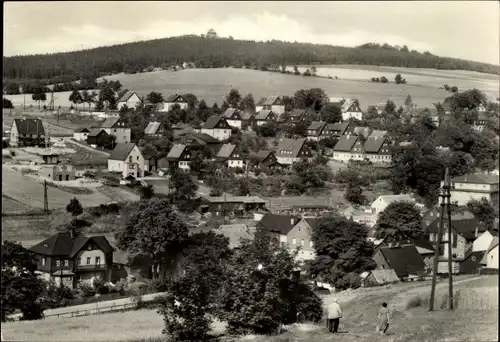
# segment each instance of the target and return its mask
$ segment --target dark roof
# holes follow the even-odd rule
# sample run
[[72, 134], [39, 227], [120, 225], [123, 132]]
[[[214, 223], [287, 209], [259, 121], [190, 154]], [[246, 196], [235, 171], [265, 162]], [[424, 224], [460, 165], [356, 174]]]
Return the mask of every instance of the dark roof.
[[[260, 220], [259, 225], [265, 230], [271, 232], [276, 232], [282, 234], [288, 234], [291, 230], [300, 220], [299, 216], [284, 215], [280, 215], [268, 213]], [[293, 224], [291, 223], [293, 218]]]
[[317, 229], [321, 223], [325, 219], [317, 217], [316, 217], [314, 218], [305, 218], [305, 220], [309, 225], [312, 229]]
[[84, 128], [79, 128], [75, 129], [74, 133], [88, 133], [90, 132], [87, 128], [83, 127]]
[[267, 119], [272, 113], [272, 111], [270, 110], [262, 110], [255, 114], [256, 121], [257, 120], [267, 120]]
[[46, 239], [34, 246], [30, 248], [31, 252], [48, 256], [60, 256], [73, 257], [85, 246], [87, 242], [92, 241], [105, 253], [109, 253], [113, 251], [113, 249], [106, 238], [103, 236], [98, 236], [88, 237], [79, 234], [73, 240], [69, 232], [61, 232], [63, 233], [58, 233]]
[[104, 132], [104, 134], [108, 135], [108, 134], [104, 129], [100, 128], [94, 128], [93, 130], [92, 128], [88, 136], [89, 137], [96, 137], [102, 132]]
[[[294, 158], [297, 157], [304, 144], [306, 140], [304, 139], [294, 139], [284, 138], [284, 139], [280, 141], [277, 150], [277, 155], [281, 155]], [[283, 152], [281, 151], [292, 151], [291, 155], [281, 153]]]
[[223, 116], [210, 116], [205, 123], [202, 127], [202, 128], [209, 129], [213, 129], [220, 121], [224, 119]]
[[435, 251], [434, 247], [430, 242], [428, 239], [419, 239], [417, 240], [412, 240], [404, 241], [400, 241], [399, 244], [402, 245], [410, 244], [415, 246], [418, 247], [430, 250], [431, 251]]
[[411, 274], [418, 274], [425, 271], [425, 264], [422, 258], [414, 245], [405, 245], [407, 246], [395, 247], [383, 247], [379, 249], [382, 254], [389, 265], [396, 273], [400, 278], [409, 276]]
[[189, 132], [187, 132], [183, 134], [180, 135], [184, 137], [187, 135], [190, 135], [208, 144], [213, 143], [221, 143], [219, 140], [205, 133]]
[[305, 115], [306, 111], [307, 110], [301, 109], [293, 109], [289, 114], [290, 117], [299, 117], [303, 115]]
[[370, 138], [366, 139], [364, 147], [365, 152], [370, 153], [378, 153], [383, 144], [385, 140], [384, 138]]
[[14, 119], [14, 123], [15, 123], [19, 134], [33, 134], [44, 135], [45, 133], [43, 124], [42, 120], [38, 119], [30, 118], [24, 118], [20, 119]]
[[273, 96], [269, 96], [264, 100], [263, 105], [273, 105], [280, 97], [281, 96], [271, 95]]
[[115, 146], [108, 159], [113, 160], [117, 160], [124, 161], [136, 145], [133, 143], [120, 143]]
[[99, 126], [99, 128], [112, 128], [120, 119], [120, 117], [110, 117], [112, 118], [108, 118], [102, 122]]
[[165, 100], [165, 102], [173, 102], [175, 101], [180, 97], [183, 102], [186, 102], [184, 98], [183, 99], [182, 95], [176, 94], [172, 94], [174, 95], [169, 95]]
[[480, 173], [475, 173], [477, 174], [469, 174], [453, 178], [451, 181], [453, 183], [464, 183], [485, 184], [499, 184], [499, 176]]
[[349, 124], [349, 122], [344, 122], [342, 123], [328, 123], [326, 127], [327, 130], [332, 131], [339, 131], [341, 135], [344, 133], [347, 128]]
[[251, 153], [250, 152], [249, 159], [260, 161], [266, 160], [265, 159], [273, 152], [269, 151], [260, 151]]
[[356, 142], [358, 138], [357, 136], [343, 136], [337, 143], [332, 150], [336, 151], [345, 152], [350, 152]]
[[227, 118], [231, 118], [234, 113], [239, 113], [239, 110], [235, 108], [229, 108], [223, 113], [223, 117]]
[[326, 124], [325, 122], [319, 121], [313, 121], [308, 128], [308, 130], [317, 130], [324, 127]]
[[[485, 231], [486, 229], [480, 225], [478, 219], [474, 217], [473, 218], [459, 219], [452, 220], [451, 224], [456, 233], [462, 236], [467, 240], [473, 240], [475, 237], [475, 230], [478, 226], [478, 232], [481, 233]], [[429, 233], [437, 233], [439, 226], [440, 222], [440, 218], [436, 218], [435, 220], [430, 223], [426, 230]]]
[[479, 263], [484, 256], [484, 253], [485, 255], [486, 251], [474, 251], [473, 253], [472, 249], [470, 252], [465, 255], [463, 260], [460, 262], [462, 263], [464, 262], [473, 256], [477, 257], [476, 258], [476, 262], [478, 262]]

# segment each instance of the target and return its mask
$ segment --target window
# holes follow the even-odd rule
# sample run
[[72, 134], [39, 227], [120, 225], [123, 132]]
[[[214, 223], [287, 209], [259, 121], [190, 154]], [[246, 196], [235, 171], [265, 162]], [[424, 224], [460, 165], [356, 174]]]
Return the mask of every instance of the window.
[[292, 240], [293, 245], [296, 245], [296, 238], [293, 238], [293, 242]]
[[95, 263], [96, 265], [100, 265], [101, 264], [100, 259], [100, 257], [96, 257], [95, 259]]
[[77, 261], [77, 265], [81, 265], [81, 258], [78, 258]]
[[303, 239], [301, 239], [301, 246], [304, 246], [305, 243]]
[[87, 258], [86, 259], [86, 264], [89, 265], [91, 264], [91, 258], [89, 257]]
[[311, 241], [310, 240], [309, 245], [312, 249], [313, 245], [313, 242]]
[[41, 261], [42, 261], [42, 266], [45, 266], [46, 264], [46, 259], [44, 256]]
[[61, 263], [60, 260], [56, 260], [56, 267], [60, 267]]
[[64, 260], [64, 266], [68, 267], [69, 265], [69, 260], [65, 259], [67, 260]]
[[132, 156], [129, 156], [129, 161], [131, 164], [132, 160]]
[[136, 160], [139, 160], [139, 156], [138, 157], [137, 155]]

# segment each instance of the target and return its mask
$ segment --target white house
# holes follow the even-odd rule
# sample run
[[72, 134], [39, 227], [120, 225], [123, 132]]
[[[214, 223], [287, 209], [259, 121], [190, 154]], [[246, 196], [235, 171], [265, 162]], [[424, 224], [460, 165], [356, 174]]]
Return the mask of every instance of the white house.
[[87, 138], [90, 133], [90, 131], [86, 128], [79, 128], [74, 131], [73, 136], [74, 140], [81, 141], [87, 141]]
[[241, 112], [237, 109], [233, 108], [229, 108], [224, 112], [223, 116], [231, 127], [236, 127], [240, 129], [241, 129], [242, 125], [242, 117]]
[[495, 237], [487, 251], [483, 257], [482, 261], [481, 259], [481, 263], [485, 268], [494, 269], [498, 269], [499, 267], [499, 238]]
[[309, 160], [313, 157], [312, 153], [305, 143], [307, 139], [293, 139], [283, 138], [279, 143], [278, 147], [276, 151], [276, 155], [278, 163], [285, 165], [291, 165], [305, 158]]
[[107, 119], [103, 122], [97, 128], [103, 129], [110, 135], [114, 135], [116, 138], [116, 143], [126, 143], [130, 142], [131, 138], [131, 128], [127, 127], [127, 123], [122, 118], [118, 117], [112, 117]]
[[136, 92], [132, 92], [130, 91], [126, 93], [117, 101], [117, 108], [120, 109], [124, 106], [125, 106], [132, 109], [137, 107], [142, 101], [140, 97], [138, 96]]
[[244, 158], [237, 146], [233, 144], [223, 144], [217, 154], [215, 158], [216, 162], [220, 163], [224, 163], [226, 165], [230, 168], [238, 168], [236, 167], [245, 168]]
[[262, 110], [267, 110], [271, 111], [276, 114], [279, 115], [283, 114], [285, 111], [285, 105], [281, 96], [270, 96], [260, 101], [256, 104], [256, 112], [258, 112]]
[[407, 194], [402, 194], [398, 195], [386, 195], [380, 196], [371, 204], [372, 212], [378, 214], [386, 209], [391, 203], [396, 202], [403, 201], [410, 202], [415, 204], [415, 200], [409, 195]]
[[174, 94], [175, 95], [171, 95], [166, 98], [163, 104], [163, 108], [162, 108], [158, 111], [163, 112], [167, 112], [171, 110], [175, 105], [177, 105], [182, 109], [187, 109], [188, 105], [187, 101], [186, 101], [182, 95]]
[[357, 100], [349, 99], [343, 103], [341, 108], [342, 112], [342, 121], [346, 121], [352, 118], [358, 120], [362, 120], [363, 113], [361, 109]]
[[201, 128], [201, 133], [206, 134], [214, 138], [222, 141], [228, 139], [231, 135], [231, 127], [223, 116], [210, 116]]
[[149, 122], [146, 128], [145, 129], [144, 133], [146, 136], [155, 137], [159, 137], [163, 134], [164, 130], [164, 128], [163, 124], [159, 122], [153, 121], [154, 122]]
[[[485, 198], [491, 203], [494, 208], [498, 208], [499, 204], [499, 177], [495, 175], [479, 173], [468, 174], [451, 179], [451, 201], [455, 202], [459, 205], [466, 205], [471, 200], [482, 200], [480, 199]], [[443, 182], [441, 182], [441, 186], [443, 186]]]
[[487, 251], [491, 244], [498, 235], [499, 234], [493, 231], [485, 231], [476, 238], [473, 243], [472, 248], [472, 252], [481, 251]]
[[121, 172], [124, 179], [130, 175], [136, 178], [144, 176], [145, 166], [145, 160], [140, 150], [136, 144], [132, 143], [121, 143], [116, 145], [114, 149], [111, 153], [108, 159], [108, 171], [113, 172]]

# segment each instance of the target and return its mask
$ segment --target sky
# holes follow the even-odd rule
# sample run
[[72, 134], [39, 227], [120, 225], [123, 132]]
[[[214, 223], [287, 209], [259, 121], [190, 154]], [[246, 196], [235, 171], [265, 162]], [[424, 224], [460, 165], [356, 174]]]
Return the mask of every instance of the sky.
[[344, 46], [355, 46], [370, 42], [404, 45], [422, 52], [427, 50], [434, 54], [495, 64], [500, 64], [500, 4], [496, 1], [430, 1], [316, 2], [312, 1], [236, 2], [217, 1], [163, 2], [131, 1], [127, 2], [77, 1], [55, 2], [4, 2], [4, 56], [72, 51], [107, 45], [190, 34], [203, 34], [213, 27], [219, 36], [258, 41], [275, 40], [306, 42]]

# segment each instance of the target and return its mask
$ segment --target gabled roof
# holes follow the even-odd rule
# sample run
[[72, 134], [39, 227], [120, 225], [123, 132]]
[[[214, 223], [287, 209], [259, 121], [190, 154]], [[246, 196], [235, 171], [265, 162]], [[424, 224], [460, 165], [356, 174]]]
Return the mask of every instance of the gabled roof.
[[272, 114], [272, 111], [270, 110], [262, 110], [255, 114], [256, 121], [257, 120], [265, 120], [269, 117], [268, 116]]
[[210, 116], [205, 123], [202, 127], [202, 128], [207, 129], [214, 129], [217, 124], [222, 120], [226, 120], [222, 117], [224, 116]]
[[326, 126], [326, 123], [321, 121], [312, 121], [310, 125], [307, 129], [310, 130], [317, 130]]
[[198, 139], [208, 144], [217, 144], [221, 142], [217, 139], [205, 133], [190, 132], [186, 132], [186, 133], [180, 135], [183, 137], [187, 137], [185, 136], [190, 135], [197, 139]]
[[378, 153], [380, 150], [386, 139], [378, 137], [373, 138], [369, 137], [365, 142], [364, 149], [366, 153]]
[[100, 134], [102, 133], [100, 132], [104, 132], [105, 135], [109, 135], [108, 134], [104, 129], [100, 128], [93, 128], [95, 129], [91, 129], [89, 134], [88, 137], [96, 137]]
[[306, 114], [306, 110], [304, 109], [293, 109], [289, 114], [290, 117], [300, 117]]
[[300, 216], [282, 215], [268, 213], [259, 221], [259, 225], [265, 230], [270, 232], [274, 232], [286, 235], [290, 232], [295, 225], [301, 220]]
[[236, 145], [232, 144], [223, 144], [219, 150], [216, 156], [216, 158], [225, 158], [223, 159], [229, 158], [236, 148]]
[[[487, 258], [489, 253], [497, 247], [498, 247], [499, 243], [499, 239], [498, 237], [494, 237], [488, 249], [484, 254], [483, 259], [482, 257], [481, 264], [487, 265]], [[497, 253], [498, 255], [498, 250]]]
[[[476, 226], [478, 229], [478, 233], [482, 233], [486, 230], [480, 225], [478, 220], [474, 217], [472, 218], [460, 219], [452, 220], [451, 226], [455, 232], [465, 238], [465, 239], [470, 241], [475, 239], [475, 234]], [[430, 223], [426, 230], [429, 233], [434, 233], [434, 234], [438, 233], [438, 229], [440, 224], [440, 218], [436, 218], [435, 220]]]
[[242, 120], [249, 120], [253, 117], [254, 119], [255, 115], [255, 114], [248, 112], [244, 112], [241, 116]]
[[258, 196], [236, 196], [229, 194], [224, 195], [220, 196], [209, 196], [205, 195], [199, 196], [202, 198], [206, 201], [212, 203], [234, 203], [257, 204], [267, 204], [266, 200], [265, 200]]
[[262, 161], [266, 159], [269, 155], [273, 153], [274, 152], [268, 151], [257, 151], [259, 152], [250, 153], [249, 158], [250, 159], [258, 161]]
[[153, 122], [149, 122], [145, 130], [145, 134], [147, 135], [150, 134], [156, 134], [162, 123], [154, 121]]
[[388, 205], [392, 203], [393, 202], [398, 202], [402, 201], [409, 202], [414, 202], [414, 199], [408, 194], [400, 194], [398, 195], [382, 195], [376, 198], [372, 203], [374, 203], [380, 199]]
[[128, 101], [135, 93], [138, 96], [136, 92], [132, 91], [129, 91], [125, 93], [117, 102], [124, 102]]
[[382, 138], [386, 136], [388, 132], [383, 130], [373, 130], [369, 137], [369, 138], [373, 138], [377, 137]]
[[18, 134], [25, 134], [44, 135], [45, 133], [43, 124], [42, 120], [38, 119], [30, 118], [23, 118], [21, 119], [14, 119], [14, 124], [15, 122], [18, 132]]
[[235, 108], [229, 108], [223, 113], [223, 117], [226, 118], [231, 118], [235, 113], [239, 114], [239, 110]]
[[473, 257], [477, 258], [474, 260], [477, 262], [481, 262], [483, 258], [486, 253], [486, 251], [474, 251], [470, 250], [464, 257], [464, 259], [459, 263], [462, 263], [466, 261], [472, 257]]
[[32, 247], [29, 250], [35, 253], [48, 256], [59, 256], [72, 258], [90, 241], [94, 242], [104, 253], [109, 253], [113, 251], [113, 249], [106, 238], [102, 236], [87, 237], [79, 234], [73, 240], [69, 232], [60, 232], [46, 239]]
[[268, 96], [263, 102], [261, 105], [271, 105], [275, 104], [275, 103], [280, 97], [281, 96], [271, 95], [273, 96]]
[[326, 130], [331, 131], [338, 131], [340, 135], [343, 135], [346, 129], [348, 128], [349, 122], [344, 122], [342, 123], [328, 123], [326, 126]]
[[475, 173], [477, 174], [469, 174], [457, 177], [455, 177], [450, 181], [453, 183], [462, 183], [483, 184], [499, 184], [499, 176], [480, 173]]
[[428, 239], [418, 239], [416, 240], [400, 241], [399, 244], [402, 245], [413, 245], [418, 248], [424, 249], [429, 251], [434, 252], [435, 250], [434, 246], [432, 245]]
[[381, 285], [389, 283], [399, 282], [399, 280], [398, 276], [394, 270], [392, 269], [375, 269], [369, 272], [368, 272], [367, 276], [372, 275], [374, 279], [377, 284]]
[[112, 118], [108, 118], [99, 125], [99, 128], [112, 128], [120, 119], [120, 117], [110, 117]]
[[90, 133], [90, 132], [87, 128], [83, 127], [84, 128], [79, 128], [75, 129], [74, 133]]
[[186, 102], [184, 98], [183, 99], [182, 95], [176, 94], [172, 94], [174, 95], [169, 95], [165, 100], [165, 102], [174, 102], [180, 98], [183, 101], [181, 102]]
[[322, 222], [324, 221], [323, 218], [317, 217], [311, 218], [313, 217], [309, 217], [304, 219], [308, 224], [311, 228], [312, 229], [317, 229]]
[[389, 265], [395, 272], [399, 278], [408, 276], [411, 274], [417, 274], [421, 273], [425, 271], [425, 264], [422, 258], [418, 252], [415, 246], [411, 245], [405, 245], [407, 246], [393, 247], [383, 247], [379, 249], [382, 254]]
[[345, 112], [349, 110], [351, 106], [355, 103], [355, 100], [351, 99], [347, 99], [342, 105], [341, 110], [342, 108], [342, 112]]
[[174, 144], [170, 150], [167, 155], [167, 159], [176, 159], [180, 158], [180, 157], [186, 148], [186, 145], [180, 144]]
[[245, 239], [246, 240], [253, 240], [254, 236], [254, 227], [253, 229], [249, 227], [245, 224], [232, 224], [228, 225], [222, 225], [218, 228], [211, 230], [215, 233], [223, 235], [229, 239], [229, 246], [231, 249], [240, 247], [241, 243], [241, 240]]
[[[294, 158], [298, 157], [298, 155], [304, 144], [306, 140], [304, 139], [295, 139], [283, 138], [279, 143], [277, 150], [277, 155], [281, 155], [289, 157]], [[290, 151], [293, 153], [289, 154], [285, 154], [281, 151]]]
[[108, 159], [111, 160], [116, 160], [123, 161], [127, 158], [130, 153], [134, 148], [136, 146], [135, 143], [120, 143], [115, 146]]
[[354, 136], [350, 135], [352, 136], [344, 136], [341, 138], [339, 140], [336, 144], [333, 149], [333, 151], [346, 152], [350, 152], [358, 139], [358, 136]]

